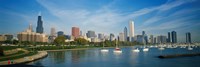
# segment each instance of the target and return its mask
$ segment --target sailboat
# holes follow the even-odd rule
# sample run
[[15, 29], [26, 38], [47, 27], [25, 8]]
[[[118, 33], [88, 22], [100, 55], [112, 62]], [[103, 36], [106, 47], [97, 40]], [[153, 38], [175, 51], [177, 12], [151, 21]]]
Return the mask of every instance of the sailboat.
[[139, 52], [141, 51], [137, 48], [136, 47], [135, 49], [131, 51], [135, 52]]
[[104, 48], [104, 41], [103, 43], [103, 49], [102, 47], [101, 52], [108, 52], [109, 50]]
[[144, 52], [149, 51], [149, 48], [146, 47], [146, 41], [145, 41], [143, 50]]
[[119, 47], [118, 45], [117, 47], [117, 40], [115, 38], [116, 43], [116, 47], [114, 51], [112, 52], [117, 53], [122, 53], [122, 51]]
[[190, 45], [190, 44], [189, 42], [188, 50], [193, 50], [193, 49]]
[[160, 44], [159, 50], [164, 50], [165, 49], [160, 41], [161, 46]]

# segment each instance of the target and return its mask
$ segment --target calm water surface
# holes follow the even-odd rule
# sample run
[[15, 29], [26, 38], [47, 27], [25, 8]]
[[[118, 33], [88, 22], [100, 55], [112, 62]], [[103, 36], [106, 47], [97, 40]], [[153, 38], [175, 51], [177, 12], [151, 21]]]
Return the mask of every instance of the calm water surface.
[[[123, 51], [120, 55], [120, 53], [115, 53], [113, 52], [114, 48], [109, 48], [109, 52], [100, 52], [100, 50], [99, 48], [83, 50], [74, 50], [60, 51], [48, 52], [48, 57], [47, 57], [43, 59], [39, 60], [29, 63], [29, 65], [39, 66], [52, 67], [200, 67], [200, 56], [186, 57], [171, 58], [165, 59], [161, 59], [157, 58], [157, 56], [165, 54], [174, 54], [189, 53], [200, 52], [200, 50], [199, 48], [195, 48], [191, 51], [189, 51], [185, 48], [179, 48], [171, 49], [169, 48], [161, 51], [156, 48], [150, 48], [148, 52], [144, 52], [142, 51], [138, 53], [134, 52], [132, 52], [133, 47], [125, 47], [120, 49]], [[142, 50], [141, 48], [140, 50]]]

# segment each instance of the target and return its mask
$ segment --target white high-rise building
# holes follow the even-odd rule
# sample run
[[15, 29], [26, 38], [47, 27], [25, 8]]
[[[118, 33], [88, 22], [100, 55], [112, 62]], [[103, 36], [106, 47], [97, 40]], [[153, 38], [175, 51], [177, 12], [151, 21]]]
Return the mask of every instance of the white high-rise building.
[[135, 34], [134, 33], [134, 22], [132, 21], [129, 22], [130, 32], [129, 36], [130, 40], [128, 41], [134, 41], [131, 39], [133, 39]]
[[124, 33], [119, 33], [119, 41], [124, 41]]

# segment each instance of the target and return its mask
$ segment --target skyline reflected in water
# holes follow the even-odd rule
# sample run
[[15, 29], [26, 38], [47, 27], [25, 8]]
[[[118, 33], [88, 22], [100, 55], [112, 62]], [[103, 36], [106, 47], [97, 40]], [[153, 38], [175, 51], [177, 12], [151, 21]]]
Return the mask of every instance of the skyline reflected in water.
[[[45, 58], [28, 64], [31, 65], [39, 66], [52, 67], [67, 67], [65, 66], [74, 67], [115, 67], [149, 67], [147, 66], [154, 67], [160, 66], [165, 67], [170, 67], [168, 66], [174, 67], [179, 66], [177, 67], [183, 66], [187, 66], [185, 67], [192, 66], [200, 66], [199, 61], [200, 63], [200, 58], [199, 56], [187, 57], [173, 58], [165, 59], [161, 59], [157, 58], [157, 56], [165, 54], [176, 54], [193, 53], [200, 52], [200, 49], [198, 48], [194, 48], [194, 50], [190, 51], [189, 51], [186, 49], [180, 48], [170, 49], [160, 50], [156, 48], [149, 48], [151, 49], [147, 52], [139, 51], [141, 52], [132, 52], [133, 47], [125, 47], [120, 49], [124, 52], [120, 53], [115, 53], [113, 52], [114, 48], [108, 48], [109, 52], [103, 52], [99, 51], [102, 49], [98, 48], [83, 50], [74, 50], [60, 51], [56, 51], [48, 52], [49, 56]], [[142, 50], [140, 47], [139, 50]]]

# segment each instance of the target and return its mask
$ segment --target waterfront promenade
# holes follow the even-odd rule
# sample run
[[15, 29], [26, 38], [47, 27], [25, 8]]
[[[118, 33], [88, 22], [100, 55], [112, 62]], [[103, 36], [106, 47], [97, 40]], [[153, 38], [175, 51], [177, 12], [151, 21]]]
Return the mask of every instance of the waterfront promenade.
[[12, 64], [8, 62], [10, 61], [2, 61], [0, 62], [0, 66], [3, 65], [8, 65], [18, 64], [30, 62], [36, 60], [47, 56], [49, 54], [45, 51], [38, 51], [38, 53], [34, 55], [21, 58], [13, 60], [13, 63]]

